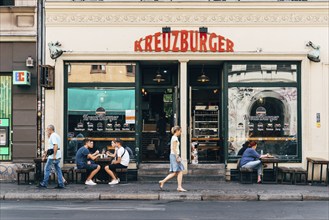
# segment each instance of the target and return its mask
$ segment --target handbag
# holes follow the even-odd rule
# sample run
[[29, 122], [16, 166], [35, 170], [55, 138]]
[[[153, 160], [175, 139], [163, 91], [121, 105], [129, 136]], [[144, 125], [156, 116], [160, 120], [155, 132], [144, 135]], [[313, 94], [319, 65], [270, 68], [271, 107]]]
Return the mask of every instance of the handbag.
[[54, 154], [54, 150], [52, 149], [48, 149], [46, 155], [47, 157], [53, 154]]

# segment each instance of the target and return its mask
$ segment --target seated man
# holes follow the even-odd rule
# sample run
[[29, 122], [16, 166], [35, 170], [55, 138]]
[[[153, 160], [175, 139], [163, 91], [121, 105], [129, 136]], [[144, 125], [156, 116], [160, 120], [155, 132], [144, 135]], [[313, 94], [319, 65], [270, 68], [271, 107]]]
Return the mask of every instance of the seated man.
[[88, 150], [93, 148], [93, 141], [89, 140], [91, 139], [86, 138], [84, 141], [84, 146], [79, 149], [76, 154], [76, 160], [77, 168], [80, 169], [86, 169], [89, 173], [89, 174], [85, 182], [86, 185], [96, 185], [96, 183], [92, 181], [92, 179], [99, 171], [101, 167], [97, 164], [93, 163], [87, 160], [91, 160], [93, 161], [98, 157], [100, 156], [99, 152], [97, 151], [93, 154], [89, 153], [91, 152]]
[[110, 181], [109, 184], [111, 185], [118, 184], [120, 180], [117, 177], [115, 173], [115, 170], [118, 168], [127, 168], [130, 160], [129, 153], [124, 147], [122, 147], [123, 142], [118, 138], [116, 138], [114, 142], [117, 148], [116, 153], [116, 158], [113, 160], [111, 165], [107, 166], [105, 166], [105, 171], [109, 174], [112, 179], [111, 183]]

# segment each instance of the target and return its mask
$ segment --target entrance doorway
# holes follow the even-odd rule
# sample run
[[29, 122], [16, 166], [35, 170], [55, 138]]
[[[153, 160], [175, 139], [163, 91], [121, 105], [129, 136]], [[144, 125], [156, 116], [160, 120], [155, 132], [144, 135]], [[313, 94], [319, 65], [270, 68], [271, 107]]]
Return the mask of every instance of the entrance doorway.
[[165, 64], [160, 66], [159, 65], [155, 66], [151, 64], [141, 65], [142, 78], [141, 97], [141, 103], [142, 133], [141, 137], [142, 153], [141, 158], [142, 162], [165, 162], [169, 161], [170, 147], [169, 143], [171, 135], [170, 130], [172, 126], [178, 123], [178, 98], [177, 96], [178, 92], [177, 81], [178, 65]]
[[219, 163], [224, 162], [224, 148], [222, 147], [221, 130], [222, 125], [221, 120], [221, 93], [222, 91], [220, 81], [221, 83], [221, 66], [218, 64], [206, 64], [202, 63], [194, 64], [192, 63], [188, 69], [190, 90], [189, 88], [189, 125], [191, 149], [190, 152], [190, 160], [192, 164], [201, 163]]

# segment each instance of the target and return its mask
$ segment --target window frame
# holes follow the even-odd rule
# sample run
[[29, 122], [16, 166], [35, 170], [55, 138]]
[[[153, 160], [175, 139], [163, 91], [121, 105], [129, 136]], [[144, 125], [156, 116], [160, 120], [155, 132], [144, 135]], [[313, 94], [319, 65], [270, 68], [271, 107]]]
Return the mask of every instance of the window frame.
[[[259, 87], [263, 88], [270, 87], [293, 87], [297, 89], [297, 138], [297, 148], [298, 154], [296, 159], [287, 159], [287, 162], [295, 162], [300, 163], [302, 160], [302, 122], [301, 118], [302, 114], [301, 101], [301, 61], [252, 61], [229, 61], [224, 64], [224, 83], [223, 96], [225, 97], [223, 100], [223, 106], [228, 106], [229, 102], [228, 97], [229, 89], [235, 87]], [[273, 65], [286, 64], [295, 64], [297, 67], [297, 77], [296, 82], [229, 82], [229, 74], [228, 69], [229, 65], [243, 65], [245, 64]], [[223, 124], [223, 128], [222, 128], [224, 139], [225, 157], [225, 161], [234, 163], [240, 158], [239, 156], [231, 157], [228, 156], [229, 125], [228, 108], [223, 108], [223, 118], [224, 116]]]

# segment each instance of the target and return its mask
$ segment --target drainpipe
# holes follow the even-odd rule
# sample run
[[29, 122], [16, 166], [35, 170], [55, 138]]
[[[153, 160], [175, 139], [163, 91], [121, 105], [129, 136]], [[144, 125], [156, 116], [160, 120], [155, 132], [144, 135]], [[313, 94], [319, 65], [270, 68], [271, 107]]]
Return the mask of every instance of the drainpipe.
[[42, 153], [44, 149], [44, 89], [41, 85], [41, 81], [40, 66], [44, 64], [44, 56], [45, 58], [44, 48], [44, 0], [41, 0], [37, 1], [37, 64], [38, 68], [37, 73], [37, 157], [41, 157]]

